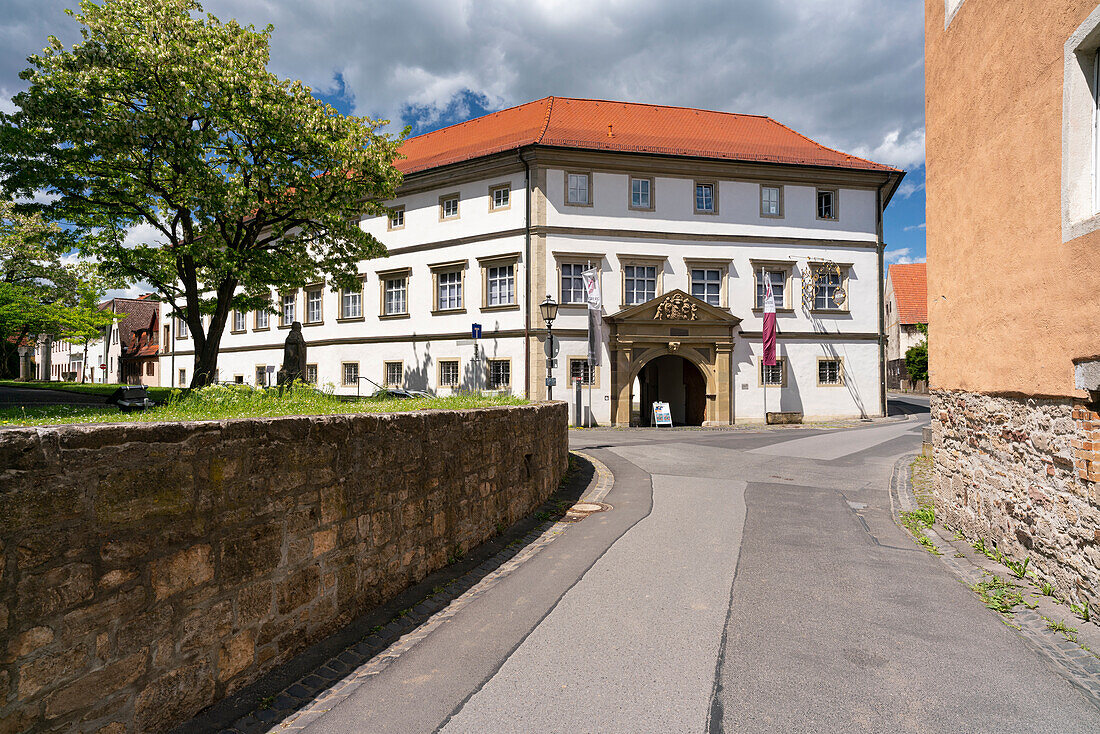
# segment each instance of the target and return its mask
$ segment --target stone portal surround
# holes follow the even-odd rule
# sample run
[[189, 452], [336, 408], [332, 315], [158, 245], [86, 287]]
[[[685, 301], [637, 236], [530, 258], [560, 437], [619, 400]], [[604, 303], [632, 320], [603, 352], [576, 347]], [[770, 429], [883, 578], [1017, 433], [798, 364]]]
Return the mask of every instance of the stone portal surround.
[[251, 681], [496, 533], [532, 511], [554, 491], [567, 462], [567, 407], [562, 403], [511, 408], [376, 415], [295, 417], [212, 422], [81, 426], [0, 431], [0, 731], [164, 731]]
[[1054, 585], [1059, 595], [1075, 602], [1088, 601], [1100, 616], [1100, 413], [1079, 401], [991, 396], [977, 393], [936, 390], [931, 397], [935, 475], [934, 498], [938, 519], [972, 539], [980, 537], [1014, 559], [1031, 556], [1031, 567], [1041, 579]]

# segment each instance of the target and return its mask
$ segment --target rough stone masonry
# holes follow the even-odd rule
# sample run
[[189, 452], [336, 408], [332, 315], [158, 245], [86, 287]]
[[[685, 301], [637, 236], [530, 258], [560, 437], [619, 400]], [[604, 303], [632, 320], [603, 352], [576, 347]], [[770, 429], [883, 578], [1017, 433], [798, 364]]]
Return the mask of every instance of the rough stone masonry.
[[0, 733], [21, 731], [110, 732], [162, 732], [252, 680], [443, 565], [455, 552], [469, 549], [533, 510], [553, 492], [567, 463], [567, 406], [556, 404], [478, 410], [20, 429], [0, 431]]
[[1042, 580], [1051, 583], [1063, 599], [1090, 604], [1094, 614], [1100, 617], [1100, 413], [1078, 401], [989, 396], [970, 392], [934, 391], [931, 400], [935, 472], [934, 502], [938, 518], [948, 526], [962, 531], [971, 541], [980, 538], [1015, 560], [1030, 556], [1030, 566]]

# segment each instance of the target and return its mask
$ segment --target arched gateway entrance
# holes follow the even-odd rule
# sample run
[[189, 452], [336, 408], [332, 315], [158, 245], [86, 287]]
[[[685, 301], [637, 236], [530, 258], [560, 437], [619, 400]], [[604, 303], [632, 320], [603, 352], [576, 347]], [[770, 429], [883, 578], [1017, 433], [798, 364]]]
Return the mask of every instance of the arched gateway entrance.
[[632, 384], [631, 402], [637, 406], [632, 418], [643, 426], [652, 425], [652, 404], [657, 401], [668, 403], [674, 425], [702, 426], [706, 418], [706, 380], [699, 368], [685, 358], [675, 355], [661, 355], [644, 364]]
[[659, 400], [670, 404], [674, 423], [693, 425], [725, 425], [733, 422], [732, 389], [734, 331], [741, 320], [724, 309], [712, 306], [681, 291], [675, 290], [649, 301], [623, 310], [606, 318], [610, 326], [611, 376], [611, 414], [614, 425], [631, 424], [632, 403], [639, 403], [638, 419], [642, 425], [649, 425], [652, 402]]

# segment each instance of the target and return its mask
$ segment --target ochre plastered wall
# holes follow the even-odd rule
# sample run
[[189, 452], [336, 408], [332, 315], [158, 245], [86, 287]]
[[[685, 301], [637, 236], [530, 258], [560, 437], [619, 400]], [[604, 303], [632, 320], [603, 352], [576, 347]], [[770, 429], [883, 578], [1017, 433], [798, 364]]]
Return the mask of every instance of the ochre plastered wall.
[[1061, 174], [1064, 43], [1097, 6], [1096, 0], [1040, 0], [1006, 3], [1001, 0], [965, 0], [945, 31], [943, 0], [926, 0], [927, 245], [930, 334], [930, 373], [932, 388], [1048, 396], [1085, 396], [1073, 389], [1073, 358], [1100, 354], [1100, 230], [1063, 244], [1061, 230]]

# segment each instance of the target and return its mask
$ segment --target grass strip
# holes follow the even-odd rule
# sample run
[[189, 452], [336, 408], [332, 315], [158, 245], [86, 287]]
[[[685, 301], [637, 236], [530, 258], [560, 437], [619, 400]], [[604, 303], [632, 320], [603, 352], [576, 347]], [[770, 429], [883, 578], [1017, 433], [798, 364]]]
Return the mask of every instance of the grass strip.
[[141, 422], [218, 420], [235, 418], [405, 412], [427, 410], [455, 410], [502, 406], [526, 405], [528, 401], [511, 395], [489, 394], [465, 394], [441, 397], [403, 399], [389, 398], [381, 399], [367, 398], [350, 402], [336, 395], [303, 385], [298, 385], [279, 394], [277, 389], [258, 389], [247, 386], [213, 385], [188, 392], [176, 391], [163, 405], [144, 411], [123, 413], [110, 406], [30, 406], [0, 409], [0, 426], [30, 426], [81, 423], [137, 423]]

